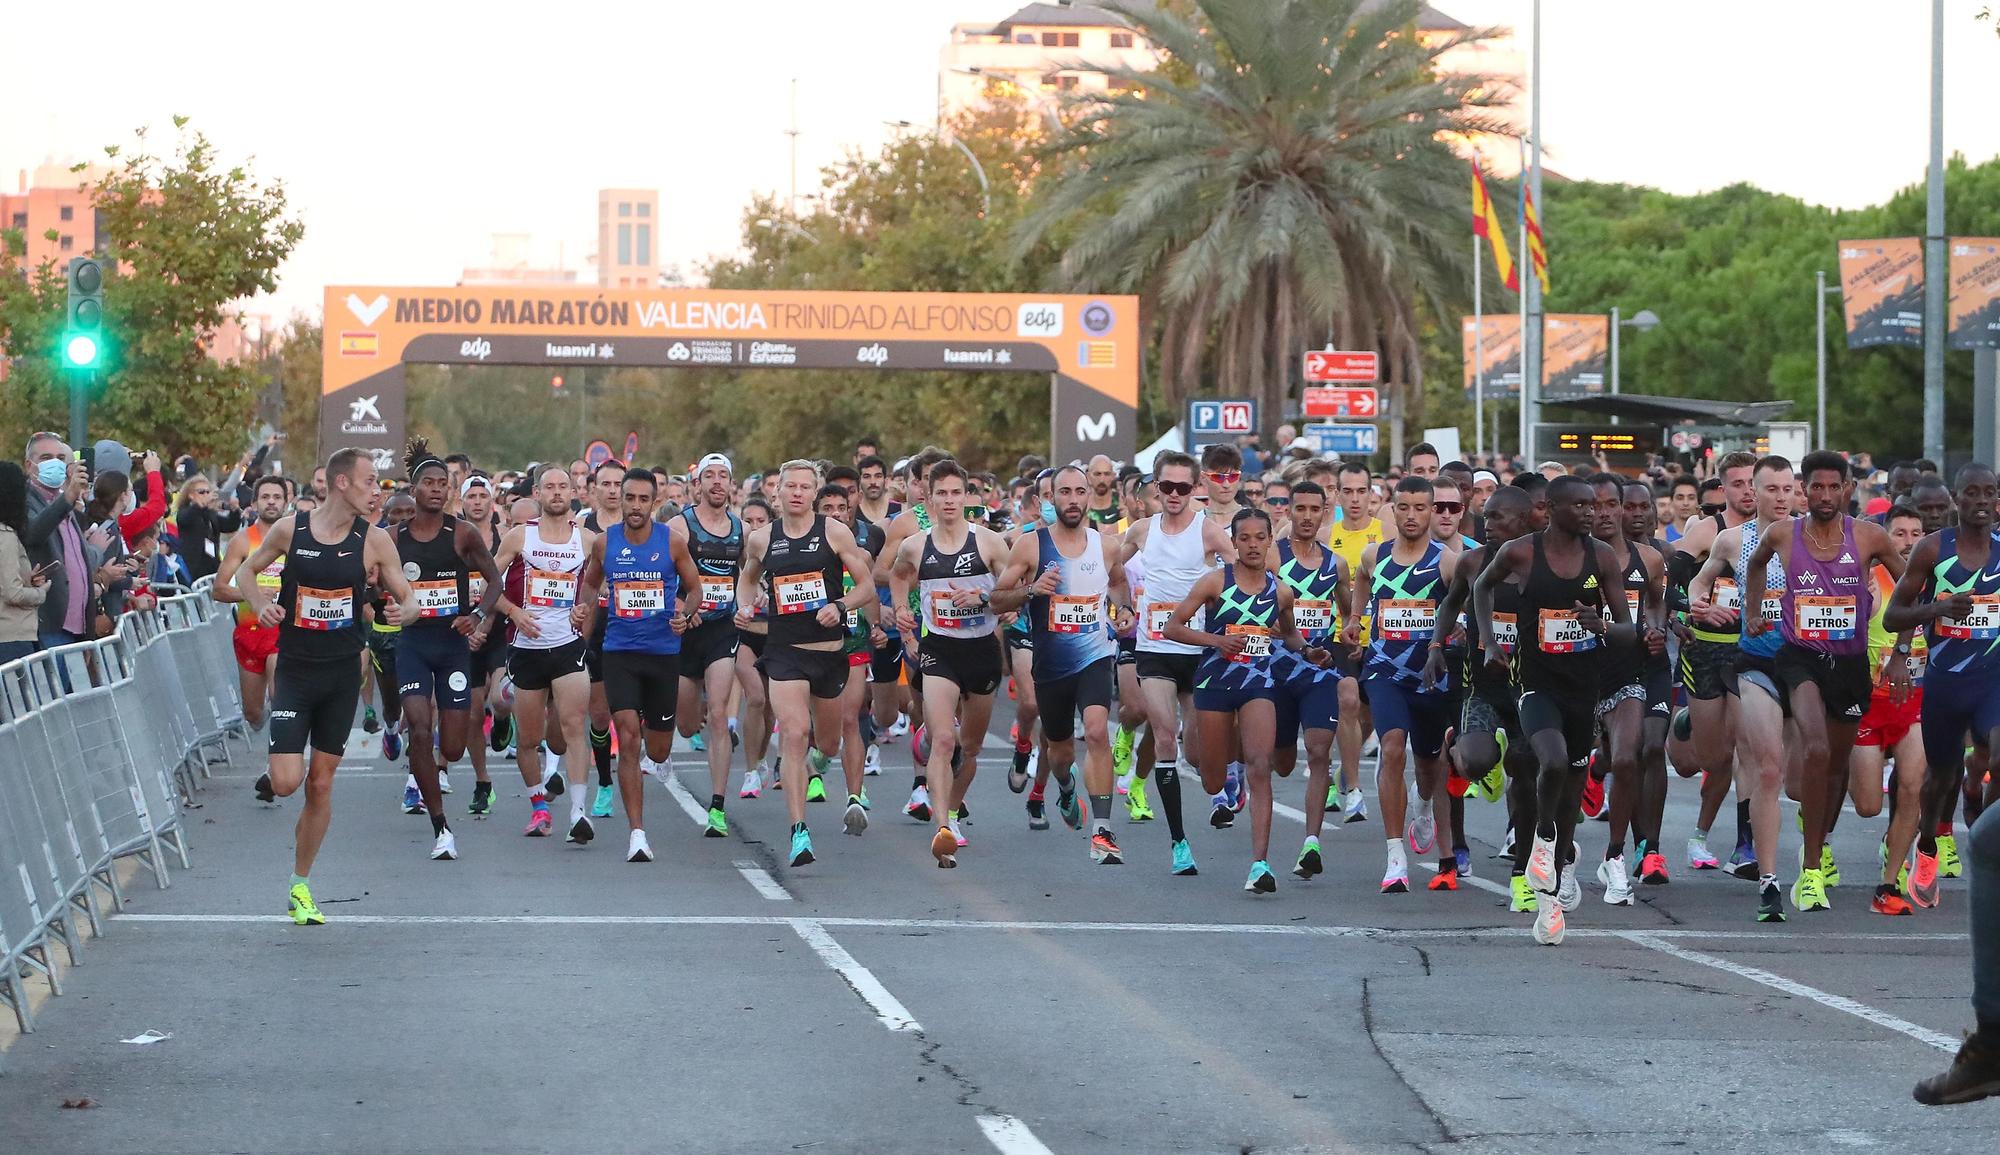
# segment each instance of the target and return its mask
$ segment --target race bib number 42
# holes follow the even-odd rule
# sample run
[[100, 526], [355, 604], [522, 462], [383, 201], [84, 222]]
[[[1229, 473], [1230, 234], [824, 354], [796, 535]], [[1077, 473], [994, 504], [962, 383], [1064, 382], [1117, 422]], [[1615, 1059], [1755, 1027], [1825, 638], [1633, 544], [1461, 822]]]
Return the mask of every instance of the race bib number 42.
[[825, 577], [819, 572], [793, 575], [774, 576], [772, 580], [774, 611], [781, 615], [793, 614], [813, 611], [826, 604], [828, 599]]
[[327, 631], [349, 628], [354, 620], [352, 589], [328, 590], [299, 586], [295, 606], [294, 625], [302, 629]]

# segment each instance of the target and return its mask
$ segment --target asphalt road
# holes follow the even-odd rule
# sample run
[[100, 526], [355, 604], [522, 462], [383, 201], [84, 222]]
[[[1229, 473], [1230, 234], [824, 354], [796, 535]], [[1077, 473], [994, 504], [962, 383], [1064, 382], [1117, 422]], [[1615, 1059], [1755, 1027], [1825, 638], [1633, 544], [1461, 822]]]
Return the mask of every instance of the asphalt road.
[[[501, 814], [486, 822], [464, 816], [473, 775], [462, 765], [449, 804], [463, 859], [428, 862], [429, 822], [400, 813], [401, 778], [358, 733], [335, 788], [336, 820], [313, 879], [329, 925], [298, 929], [282, 915], [296, 803], [257, 805], [247, 756], [212, 780], [191, 822], [195, 867], [163, 892], [136, 881], [130, 905], [25, 1038], [0, 1037], [0, 1150], [28, 1152], [501, 1151], [1573, 1151], [1993, 1150], [2000, 1104], [1927, 1111], [1911, 1103], [1910, 1085], [1945, 1064], [1969, 1015], [1963, 883], [1946, 882], [1943, 908], [1892, 922], [1866, 910], [1881, 822], [1843, 821], [1835, 845], [1848, 874], [1830, 913], [1760, 927], [1750, 883], [1687, 871], [1678, 856], [1697, 798], [1677, 779], [1667, 812], [1675, 879], [1630, 908], [1605, 907], [1593, 879], [1562, 947], [1537, 947], [1502, 895], [1501, 809], [1472, 804], [1476, 884], [1454, 892], [1380, 896], [1381, 824], [1328, 828], [1326, 875], [1302, 884], [1287, 872], [1302, 828], [1281, 809], [1272, 851], [1278, 894], [1247, 895], [1248, 821], [1214, 832], [1190, 797], [1199, 878], [1170, 877], [1164, 822], [1132, 826], [1115, 810], [1128, 866], [1092, 866], [1083, 834], [1031, 831], [993, 749], [974, 788], [961, 869], [934, 869], [924, 828], [898, 813], [910, 779], [908, 745], [891, 745], [866, 836], [844, 837], [837, 802], [812, 808], [819, 863], [786, 870], [783, 794], [730, 804], [734, 838], [705, 840], [670, 792], [648, 783], [653, 864], [626, 864], [619, 817], [587, 849], [519, 836], [526, 809], [512, 764], [499, 763]], [[701, 755], [676, 752], [681, 779], [706, 795]], [[1580, 834], [1586, 863], [1602, 853], [1603, 826]], [[1302, 805], [1302, 783], [1280, 784], [1280, 806]], [[173, 1036], [146, 1047], [121, 1042], [151, 1028]]]

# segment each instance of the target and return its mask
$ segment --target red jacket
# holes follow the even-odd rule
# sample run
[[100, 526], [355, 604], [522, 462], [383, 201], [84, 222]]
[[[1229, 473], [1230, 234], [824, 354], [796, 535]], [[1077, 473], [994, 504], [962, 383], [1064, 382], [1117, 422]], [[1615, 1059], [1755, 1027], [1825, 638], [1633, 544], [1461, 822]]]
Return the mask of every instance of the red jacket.
[[129, 545], [142, 530], [158, 524], [165, 515], [166, 505], [166, 487], [161, 473], [156, 470], [148, 474], [148, 497], [145, 503], [137, 507], [132, 513], [119, 516], [117, 520], [122, 539]]

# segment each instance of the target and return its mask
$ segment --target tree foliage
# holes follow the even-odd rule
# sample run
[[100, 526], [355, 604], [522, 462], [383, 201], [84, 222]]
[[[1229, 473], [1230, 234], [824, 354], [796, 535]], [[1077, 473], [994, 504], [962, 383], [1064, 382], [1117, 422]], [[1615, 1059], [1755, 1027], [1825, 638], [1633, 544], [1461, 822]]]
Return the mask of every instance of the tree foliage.
[[[276, 269], [304, 234], [302, 224], [289, 216], [282, 184], [261, 182], [242, 166], [225, 166], [208, 140], [178, 117], [173, 122], [180, 135], [165, 155], [154, 155], [142, 129], [132, 153], [113, 145], [104, 152], [119, 165], [90, 187], [99, 222], [99, 244], [108, 261], [105, 285], [105, 368], [90, 402], [89, 434], [172, 455], [187, 451], [207, 460], [232, 460], [241, 449], [263, 384], [253, 367], [210, 360], [204, 343], [225, 321], [230, 303], [276, 288]], [[66, 428], [67, 384], [55, 366], [66, 296], [63, 269], [50, 264], [24, 269], [25, 238], [9, 229], [0, 258], [0, 347], [12, 359], [0, 407], [0, 429], [11, 443], [33, 428]]]

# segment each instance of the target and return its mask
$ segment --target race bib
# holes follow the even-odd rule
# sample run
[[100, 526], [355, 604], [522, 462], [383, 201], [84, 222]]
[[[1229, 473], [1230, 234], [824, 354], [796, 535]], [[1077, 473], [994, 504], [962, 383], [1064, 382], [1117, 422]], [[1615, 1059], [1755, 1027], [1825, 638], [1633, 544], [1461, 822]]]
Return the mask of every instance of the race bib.
[[2000, 596], [1990, 595], [1973, 595], [1971, 610], [1964, 619], [1955, 622], [1945, 618], [1937, 619], [1939, 637], [1962, 639], [1990, 640], [2000, 636]]
[[1298, 630], [1305, 634], [1317, 636], [1329, 632], [1334, 624], [1333, 602], [1327, 600], [1301, 599], [1294, 600], [1294, 623]]
[[1798, 596], [1794, 603], [1795, 613], [1794, 628], [1800, 640], [1825, 641], [1849, 640], [1855, 637], [1858, 617], [1856, 597]]
[[1905, 657], [1906, 665], [1913, 682], [1919, 681], [1923, 678], [1927, 665], [1927, 653], [1921, 652], [1914, 652]]
[[1095, 595], [1051, 595], [1048, 600], [1048, 630], [1054, 633], [1080, 633], [1098, 628], [1102, 623], [1100, 610], [1102, 599]]
[[699, 608], [704, 612], [711, 612], [723, 609], [733, 605], [735, 597], [735, 584], [732, 578], [703, 576], [700, 580], [700, 599]]
[[986, 616], [985, 608], [976, 603], [970, 606], [959, 606], [953, 600], [955, 590], [933, 590], [930, 595], [932, 615], [936, 628], [949, 630], [970, 628], [982, 622]]
[[824, 574], [815, 572], [790, 575], [773, 575], [772, 582], [774, 611], [781, 615], [786, 615], [813, 611], [829, 602]]
[[623, 619], [639, 619], [655, 615], [665, 611], [667, 607], [664, 583], [659, 581], [614, 582], [612, 594], [614, 600], [613, 611], [616, 617]]
[[258, 586], [274, 593], [281, 588], [282, 584], [283, 561], [281, 560], [257, 574], [255, 581]]
[[1249, 624], [1230, 624], [1225, 627], [1225, 635], [1243, 638], [1243, 650], [1230, 658], [1231, 662], [1248, 663], [1270, 657], [1272, 637], [1269, 627]]
[[1628, 588], [1626, 592], [1626, 597], [1630, 619], [1635, 623], [1640, 620], [1642, 597], [1641, 592]]
[[573, 573], [558, 573], [530, 568], [525, 586], [527, 605], [535, 607], [565, 609], [574, 608], [577, 588], [577, 576]]
[[1542, 652], [1554, 654], [1580, 653], [1594, 649], [1598, 640], [1596, 634], [1586, 628], [1575, 611], [1544, 608], [1539, 611], [1539, 648]]
[[1492, 631], [1495, 642], [1503, 653], [1510, 654], [1514, 651], [1518, 636], [1517, 614], [1495, 612], [1492, 616]]
[[471, 603], [476, 606], [483, 603], [486, 586], [484, 577], [473, 573], [468, 578], [468, 596]]
[[459, 611], [456, 580], [411, 583], [420, 618], [439, 618], [455, 616]]
[[1435, 629], [1435, 601], [1427, 599], [1389, 599], [1378, 602], [1377, 617], [1377, 631], [1385, 641], [1410, 641], [1429, 638]]
[[1145, 631], [1148, 639], [1157, 641], [1164, 640], [1164, 630], [1174, 607], [1158, 603], [1146, 605], [1145, 612]]
[[1768, 622], [1776, 623], [1782, 619], [1782, 591], [1767, 588], [1760, 600], [1760, 614]]
[[294, 626], [303, 629], [327, 631], [349, 628], [354, 623], [353, 593], [351, 589], [326, 590], [299, 586], [295, 603]]
[[1717, 609], [1740, 611], [1742, 604], [1740, 587], [1734, 580], [1727, 578], [1719, 578], [1714, 582], [1711, 592], [1711, 602]]

